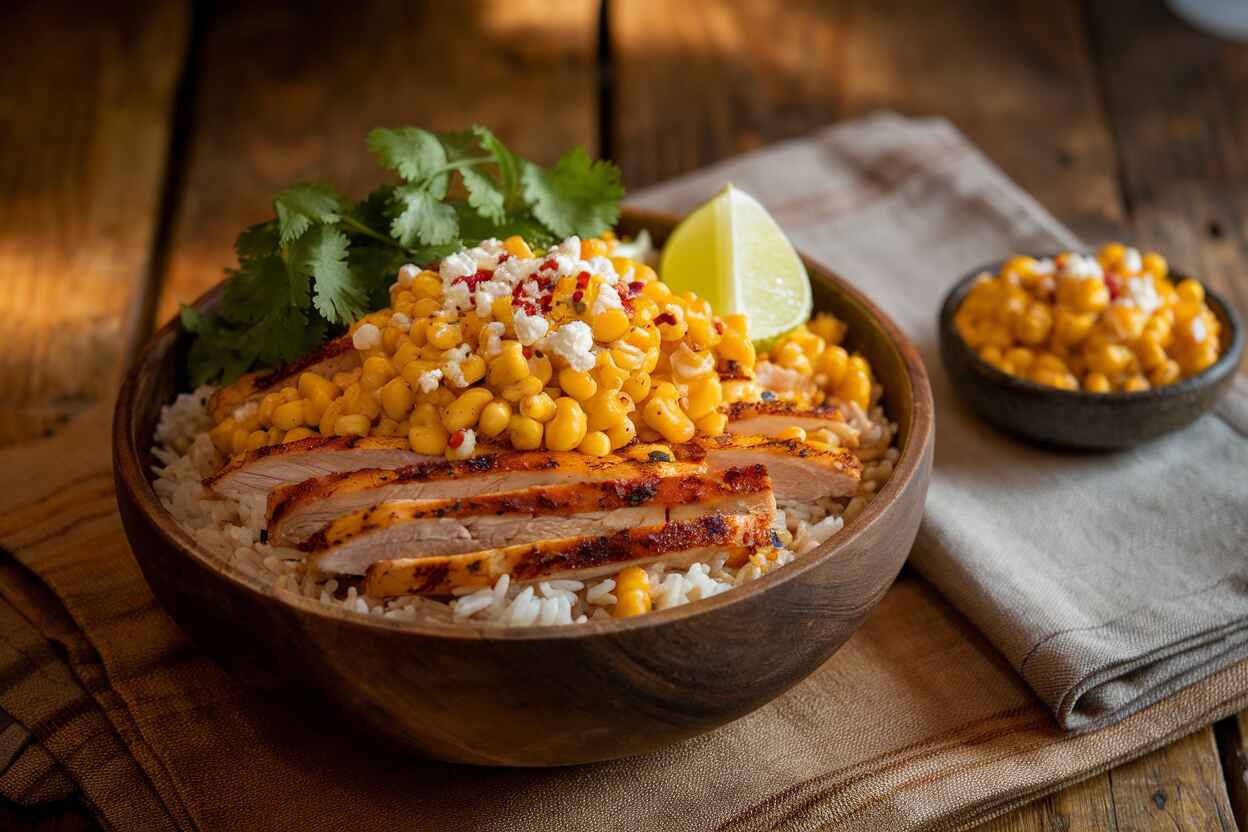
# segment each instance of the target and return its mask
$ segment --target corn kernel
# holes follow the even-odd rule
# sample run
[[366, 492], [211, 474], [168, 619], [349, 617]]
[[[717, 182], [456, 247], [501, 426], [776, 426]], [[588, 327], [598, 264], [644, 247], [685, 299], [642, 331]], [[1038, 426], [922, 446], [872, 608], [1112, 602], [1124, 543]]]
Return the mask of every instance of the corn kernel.
[[509, 439], [512, 446], [519, 450], [534, 450], [540, 447], [543, 439], [544, 425], [526, 416], [516, 414], [511, 417], [509, 424]]
[[629, 330], [630, 322], [627, 314], [621, 309], [611, 308], [599, 313], [594, 319], [592, 329], [594, 338], [599, 342], [608, 343], [623, 337]]
[[522, 259], [529, 259], [534, 256], [532, 251], [526, 241], [521, 237], [517, 235], [513, 235], [505, 240], [503, 244], [506, 251], [514, 257]]
[[304, 419], [304, 403], [298, 400], [283, 403], [274, 410], [272, 416], [272, 424], [284, 431], [288, 431], [303, 425]]
[[300, 426], [286, 432], [282, 440], [282, 444], [288, 444], [317, 435], [313, 431], [306, 427]]
[[1111, 385], [1107, 377], [1102, 373], [1093, 371], [1088, 373], [1085, 377], [1083, 385], [1083, 389], [1089, 392], [1098, 393], [1104, 393], [1112, 391]]
[[577, 447], [584, 439], [587, 433], [587, 417], [580, 404], [570, 397], [560, 397], [555, 403], [555, 412], [554, 417], [547, 426], [545, 436], [545, 444], [548, 449], [556, 451], [567, 451]]
[[341, 415], [334, 421], [334, 434], [338, 436], [346, 436], [350, 435], [367, 436], [371, 426], [371, 422], [366, 416], [358, 414]]
[[579, 401], [583, 401], [593, 396], [597, 390], [597, 383], [588, 372], [578, 371], [571, 368], [561, 370], [558, 377], [560, 388], [566, 393]]
[[485, 406], [493, 400], [493, 393], [486, 388], [478, 387], [468, 389], [444, 408], [441, 418], [443, 426], [450, 432], [471, 428], [476, 425]]
[[674, 397], [662, 396], [657, 388], [646, 402], [642, 410], [643, 419], [646, 425], [657, 432], [670, 442], [682, 443], [687, 442], [692, 438], [695, 432], [695, 425], [680, 408]]
[[594, 457], [604, 457], [612, 451], [612, 443], [607, 433], [600, 431], [592, 431], [587, 433], [582, 441], [577, 447], [578, 451]]
[[409, 429], [408, 438], [411, 449], [417, 453], [433, 456], [441, 456], [445, 454], [449, 435], [445, 428], [439, 423], [414, 425]]
[[647, 613], [652, 609], [652, 600], [650, 592], [648, 573], [640, 567], [628, 567], [617, 574], [615, 592], [617, 602], [612, 612], [615, 617], [630, 617]]
[[428, 343], [439, 350], [447, 350], [458, 346], [463, 340], [460, 325], [448, 323], [436, 323], [431, 329], [428, 336]]
[[520, 411], [523, 415], [542, 423], [546, 423], [555, 417], [555, 403], [551, 396], [544, 392], [524, 397], [520, 402]]
[[501, 400], [494, 400], [487, 404], [481, 411], [477, 430], [482, 434], [490, 438], [497, 437], [507, 430], [512, 414], [511, 404]]

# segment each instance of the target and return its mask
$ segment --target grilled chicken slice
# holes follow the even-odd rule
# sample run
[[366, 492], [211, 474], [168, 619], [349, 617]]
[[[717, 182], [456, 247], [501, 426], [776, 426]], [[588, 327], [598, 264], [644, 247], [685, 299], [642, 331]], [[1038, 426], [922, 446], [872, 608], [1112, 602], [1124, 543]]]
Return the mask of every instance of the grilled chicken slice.
[[828, 497], [843, 497], [856, 495], [862, 471], [862, 464], [848, 448], [817, 447], [798, 440], [780, 440], [754, 435], [724, 434], [672, 447], [676, 461], [705, 464], [709, 472], [760, 464], [767, 467], [777, 501], [813, 501]]
[[660, 526], [625, 530], [606, 535], [552, 540], [454, 555], [377, 561], [367, 569], [363, 591], [374, 598], [413, 594], [446, 595], [458, 588], [491, 587], [500, 576], [508, 573], [515, 582], [568, 577], [586, 579], [616, 572], [621, 564], [640, 565], [661, 560], [677, 567], [726, 553], [732, 565], [742, 564], [758, 546], [772, 546], [772, 514], [721, 515], [716, 513], [686, 522], [675, 522]]
[[512, 492], [538, 486], [636, 479], [645, 476], [670, 476], [703, 472], [703, 465], [673, 463], [668, 456], [664, 461], [631, 460], [613, 456], [595, 458], [576, 452], [510, 451], [453, 462], [442, 459], [390, 470], [371, 469], [326, 476], [278, 488], [269, 494], [267, 518], [268, 539], [284, 546], [303, 541], [338, 517], [390, 501], [452, 500], [502, 492]]
[[775, 513], [775, 503], [765, 468], [757, 466], [747, 469], [732, 469], [717, 476], [690, 475], [671, 477], [648, 476], [632, 479], [533, 487], [525, 490], [460, 499], [389, 502], [339, 518], [298, 547], [310, 553], [309, 563], [325, 574], [362, 574], [374, 562], [409, 556], [447, 555], [545, 540], [567, 538], [663, 525], [670, 521], [688, 521], [710, 513], [730, 514]]
[[[445, 460], [444, 455], [431, 456], [413, 452], [406, 437], [314, 436], [290, 443], [264, 447], [236, 455], [217, 472], [204, 480], [204, 485], [217, 494], [236, 499], [256, 492], [267, 493], [278, 486], [295, 483], [330, 474], [373, 468], [395, 468]], [[484, 453], [489, 447], [483, 444], [477, 447]]]
[[810, 408], [799, 408], [788, 402], [775, 400], [753, 403], [739, 402], [729, 405], [726, 412], [728, 419], [727, 429], [728, 433], [774, 437], [784, 430], [795, 426], [811, 432], [844, 422], [843, 414], [835, 407], [826, 405]]
[[285, 386], [294, 386], [300, 374], [306, 371], [311, 371], [328, 378], [336, 373], [349, 371], [361, 365], [360, 353], [354, 349], [351, 335], [343, 335], [324, 344], [318, 349], [282, 368], [245, 374], [232, 384], [217, 391], [210, 400], [210, 409], [214, 422], [220, 422], [233, 413], [239, 406]]

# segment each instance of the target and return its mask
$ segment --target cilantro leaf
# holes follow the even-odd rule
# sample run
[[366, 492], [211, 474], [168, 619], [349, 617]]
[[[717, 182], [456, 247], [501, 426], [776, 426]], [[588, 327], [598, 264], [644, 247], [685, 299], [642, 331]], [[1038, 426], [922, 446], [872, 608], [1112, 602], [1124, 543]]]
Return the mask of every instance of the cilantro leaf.
[[460, 171], [467, 194], [467, 202], [484, 218], [500, 225], [505, 218], [503, 193], [499, 191], [494, 182], [485, 174], [471, 168], [465, 168]]
[[235, 251], [240, 260], [268, 255], [275, 252], [280, 242], [280, 236], [278, 230], [278, 224], [275, 219], [250, 226], [238, 235], [235, 245]]
[[384, 167], [395, 170], [407, 183], [426, 184], [425, 180], [438, 199], [445, 197], [449, 183], [445, 168], [448, 162], [446, 149], [434, 134], [418, 128], [406, 127], [397, 129], [378, 128], [370, 132], [367, 139], [368, 146], [377, 156]]
[[401, 210], [391, 223], [391, 233], [404, 246], [413, 247], [420, 243], [428, 245], [437, 245], [448, 243], [458, 235], [458, 222], [455, 210], [451, 205], [441, 202], [429, 191], [416, 186], [406, 185], [395, 189], [393, 196], [394, 204]]
[[503, 194], [507, 203], [513, 203], [519, 194], [522, 161], [505, 146], [489, 129], [475, 124], [471, 131], [477, 139], [482, 150], [492, 157], [499, 173]]
[[532, 164], [526, 164], [522, 176], [526, 198], [531, 202], [533, 215], [544, 225], [561, 238], [576, 234], [585, 237], [595, 236], [610, 228], [619, 217], [619, 200], [623, 195], [618, 166], [606, 161], [592, 161], [582, 146], [565, 153], [552, 169], [546, 170]]
[[346, 235], [335, 227], [319, 226], [306, 234], [290, 252], [289, 266], [294, 274], [312, 277], [313, 286], [312, 305], [329, 323], [348, 324], [365, 313], [366, 292], [354, 283], [347, 259], [350, 244]]
[[225, 286], [222, 310], [223, 317], [234, 323], [252, 323], [260, 319], [268, 309], [278, 306], [292, 304], [302, 306], [307, 304], [307, 277], [292, 279], [281, 257], [275, 253], [267, 256], [242, 260], [238, 268], [227, 272], [229, 279]]
[[287, 244], [299, 238], [311, 225], [319, 223], [333, 224], [340, 220], [343, 209], [342, 199], [332, 187], [326, 184], [300, 184], [283, 191], [274, 201], [274, 207], [277, 214], [281, 244]]

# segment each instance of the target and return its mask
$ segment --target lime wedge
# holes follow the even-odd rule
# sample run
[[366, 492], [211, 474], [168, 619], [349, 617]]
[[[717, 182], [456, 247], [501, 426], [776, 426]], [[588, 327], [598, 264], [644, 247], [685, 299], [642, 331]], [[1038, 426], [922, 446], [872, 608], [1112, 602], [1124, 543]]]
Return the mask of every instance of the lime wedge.
[[812, 311], [812, 294], [806, 270], [788, 238], [763, 206], [750, 195], [729, 185], [716, 196], [687, 216], [675, 229], [663, 249], [660, 261], [660, 277], [676, 292], [691, 290], [709, 301], [717, 314], [747, 313], [751, 338], [757, 343], [765, 343], [807, 321]]

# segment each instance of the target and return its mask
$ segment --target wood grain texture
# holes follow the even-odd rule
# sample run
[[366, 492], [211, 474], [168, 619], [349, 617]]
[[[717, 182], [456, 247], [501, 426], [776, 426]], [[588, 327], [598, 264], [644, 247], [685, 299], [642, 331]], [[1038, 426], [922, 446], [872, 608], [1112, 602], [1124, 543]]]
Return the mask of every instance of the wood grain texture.
[[1089, 28], [1108, 117], [1117, 142], [1127, 230], [1138, 244], [1159, 249], [1229, 298], [1242, 311], [1248, 309], [1248, 156], [1244, 150], [1248, 136], [1248, 84], [1248, 44], [1227, 44], [1178, 23], [1160, 1], [1113, 0], [1089, 4]]
[[1223, 776], [1227, 787], [1230, 804], [1239, 828], [1243, 829], [1248, 828], [1248, 710], [1230, 719], [1225, 720], [1215, 726], [1215, 733], [1221, 758]]
[[232, 244], [243, 226], [273, 216], [271, 201], [280, 190], [299, 181], [329, 181], [346, 194], [360, 197], [385, 180], [364, 142], [368, 130], [381, 126], [417, 125], [442, 130], [486, 123], [515, 149], [545, 163], [574, 143], [597, 148], [595, 64], [597, 4], [589, 0], [548, 4], [539, 0], [491, 0], [403, 5], [369, 0], [356, 3], [221, 3], [207, 22], [195, 74], [191, 140], [174, 221], [170, 265], [156, 314], [158, 323], [169, 319], [180, 301], [189, 301], [220, 280], [223, 268], [236, 264]]
[[1208, 830], [1212, 832], [1232, 832], [1237, 828], [1222, 777], [1212, 728], [1206, 728], [1156, 752], [1118, 767], [1109, 773], [1116, 821], [1120, 828], [1147, 832], [1169, 830]]
[[1101, 236], [1121, 221], [1112, 144], [1096, 94], [1079, 5], [1071, 0], [1040, 4], [1025, 2], [936, 4], [920, 13], [907, 0], [860, 0], [835, 4], [773, 0], [740, 5], [704, 0], [674, 4], [660, 0], [632, 0], [610, 4], [610, 33], [614, 62], [610, 148], [631, 187], [649, 184], [770, 142], [799, 135], [839, 119], [881, 109], [948, 118], [1032, 194], [1081, 234]]
[[167, 161], [175, 90], [186, 52], [189, 18], [187, 2], [153, 0], [139, 3], [17, 3], [0, 5], [0, 30], [5, 34], [5, 58], [0, 63], [0, 250], [0, 328], [8, 342], [0, 355], [0, 445], [48, 432], [87, 403], [114, 395], [150, 273], [150, 262]]
[[[151, 437], [162, 405], [175, 395], [177, 326], [165, 326], [150, 343], [122, 388], [114, 421], [114, 459], [118, 500], [128, 539], [146, 578], [167, 611], [201, 646], [229, 660], [250, 649], [323, 692], [349, 716], [383, 735], [442, 760], [488, 765], [543, 766], [595, 761], [648, 752], [705, 732], [758, 708], [813, 672], [847, 640], [893, 582], [912, 545], [921, 520], [934, 443], [933, 403], [926, 374], [914, 346], [857, 289], [808, 261], [819, 305], [844, 320], [887, 393], [885, 405], [899, 426], [900, 455], [895, 471], [879, 494], [841, 533], [797, 563], [724, 595], [630, 620], [510, 632], [488, 627], [392, 623], [264, 590], [259, 583], [202, 552], [163, 507], [149, 483]], [[661, 244], [675, 219], [627, 211], [620, 225], [625, 234], [647, 228]], [[714, 650], [689, 651], [690, 644], [716, 645]]]

